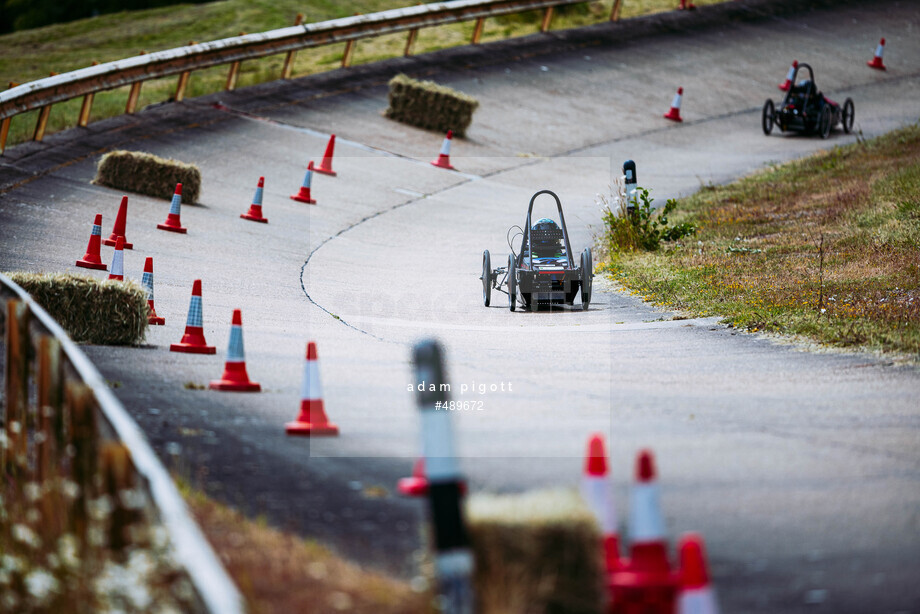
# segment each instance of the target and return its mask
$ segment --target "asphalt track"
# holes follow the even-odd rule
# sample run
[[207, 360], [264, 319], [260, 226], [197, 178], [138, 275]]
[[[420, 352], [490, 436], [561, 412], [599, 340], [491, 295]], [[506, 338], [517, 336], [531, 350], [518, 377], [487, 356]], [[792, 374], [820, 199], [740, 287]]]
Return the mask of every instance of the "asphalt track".
[[[714, 319], [679, 320], [597, 280], [591, 309], [510, 314], [498, 293], [491, 308], [482, 307], [478, 280], [482, 249], [491, 249], [495, 267], [507, 259], [506, 229], [522, 222], [530, 195], [547, 187], [561, 196], [576, 253], [589, 244], [601, 221], [595, 195], [606, 191], [624, 159], [636, 160], [639, 179], [659, 201], [855, 138], [836, 131], [829, 140], [760, 134], [760, 108], [795, 58], [813, 64], [820, 88], [833, 99], [855, 99], [858, 131], [867, 138], [920, 118], [920, 10], [911, 2], [856, 3], [792, 12], [791, 3], [739, 2], [727, 6], [431, 54], [157, 107], [10, 149], [0, 161], [0, 270], [76, 271], [93, 214], [101, 211], [108, 233], [121, 193], [89, 184], [100, 152], [112, 148], [138, 149], [197, 163], [205, 176], [202, 203], [181, 209], [187, 237], [155, 230], [169, 208], [165, 202], [133, 195], [129, 211], [126, 274], [139, 279], [144, 256], [155, 256], [157, 309], [168, 325], [151, 329], [143, 348], [86, 347], [163, 457], [215, 496], [283, 527], [321, 539], [355, 560], [404, 576], [416, 575], [425, 507], [391, 492], [420, 449], [409, 353], [415, 340], [435, 336], [445, 345], [454, 400], [482, 401], [482, 411], [457, 413], [458, 442], [472, 490], [506, 491], [576, 485], [589, 432], [608, 434], [620, 517], [624, 517], [633, 458], [640, 447], [654, 448], [660, 469], [664, 510], [671, 532], [702, 530], [725, 612], [920, 612], [920, 466], [917, 368], [862, 354], [824, 352], [728, 329]], [[468, 139], [453, 141], [454, 174], [429, 166], [442, 137], [382, 119], [388, 77], [399, 71], [435, 79], [481, 99]], [[340, 438], [310, 442], [284, 436], [283, 423], [296, 417], [304, 347], [309, 338], [318, 342], [327, 411], [343, 432]], [[265, 392], [238, 396], [186, 387], [220, 377], [232, 308], [242, 308], [248, 370]], [[218, 357], [179, 355], [167, 350], [182, 334], [192, 279], [203, 278], [205, 332]], [[315, 208], [292, 202], [308, 158], [318, 159], [331, 132], [338, 134], [334, 178], [314, 175]], [[241, 220], [260, 174], [266, 177], [264, 226]], [[685, 87], [681, 126], [661, 119], [678, 85]], [[864, 67], [881, 35], [888, 41], [884, 74]], [[507, 388], [479, 395], [479, 385]]]

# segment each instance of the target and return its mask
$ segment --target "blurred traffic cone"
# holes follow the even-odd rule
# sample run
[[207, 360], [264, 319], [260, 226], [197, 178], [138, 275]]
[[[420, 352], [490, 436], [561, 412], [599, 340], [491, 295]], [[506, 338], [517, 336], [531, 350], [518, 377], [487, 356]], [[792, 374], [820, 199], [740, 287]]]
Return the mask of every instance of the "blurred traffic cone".
[[688, 2], [688, 0], [680, 0], [679, 7], [678, 5], [678, 10], [691, 10], [697, 8], [692, 2]]
[[179, 233], [187, 233], [187, 229], [181, 226], [180, 213], [182, 189], [182, 183], [177, 183], [171, 203], [170, 211], [164, 223], [156, 225], [158, 229]]
[[301, 390], [301, 407], [300, 414], [296, 420], [285, 425], [286, 432], [290, 435], [316, 436], [321, 435], [337, 436], [339, 432], [338, 426], [329, 422], [324, 410], [321, 385], [319, 374], [316, 344], [311, 340], [308, 344]]
[[119, 236], [124, 240], [124, 249], [133, 249], [133, 244], [128, 242], [125, 235], [128, 196], [124, 195], [122, 198], [118, 213], [110, 237], [104, 240], [103, 243], [108, 246], [114, 246]]
[[678, 599], [678, 614], [719, 614], [719, 608], [712, 589], [710, 583], [703, 539], [701, 535], [694, 533], [687, 533], [682, 538], [679, 544], [680, 568], [680, 593]]
[[115, 250], [113, 256], [111, 271], [108, 279], [122, 281], [124, 280], [124, 271], [123, 248], [124, 241], [123, 237], [119, 236], [116, 242]]
[[881, 38], [880, 42], [875, 52], [873, 59], [867, 62], [867, 65], [872, 68], [880, 70], [887, 70], [887, 67], [883, 63], [883, 55], [885, 44], [885, 38]]
[[682, 123], [682, 119], [680, 115], [680, 110], [683, 88], [679, 87], [668, 112], [664, 116], [664, 118]]
[[602, 434], [593, 434], [589, 441], [583, 477], [581, 487], [582, 495], [595, 517], [602, 532], [606, 566], [608, 572], [618, 568], [620, 563], [618, 527], [616, 511], [611, 491], [609, 478], [608, 459]]
[[217, 349], [213, 346], [208, 346], [203, 333], [203, 321], [201, 287], [201, 279], [196, 279], [193, 284], [185, 332], [180, 342], [171, 344], [170, 351], [189, 353], [208, 354], [215, 354]]
[[428, 492], [428, 481], [424, 469], [424, 458], [419, 458], [414, 465], [411, 477], [402, 478], [397, 481], [397, 489], [402, 495], [414, 497], [419, 496], [425, 496]]
[[76, 266], [90, 269], [101, 270], [108, 270], [108, 267], [101, 260], [100, 252], [102, 215], [96, 214], [86, 252], [82, 259], [76, 261]]
[[165, 318], [159, 317], [156, 313], [154, 306], [153, 266], [153, 261], [152, 257], [146, 257], [142, 280], [142, 284], [147, 292], [148, 316], [148, 325], [165, 325]]
[[432, 165], [437, 167], [452, 170], [456, 169], [450, 164], [450, 152], [452, 137], [452, 130], [448, 130], [445, 138], [442, 143], [442, 145], [438, 159], [431, 162]]
[[792, 63], [785, 80], [783, 83], [778, 85], [778, 88], [783, 91], [788, 91], [792, 85], [792, 80], [794, 76], [798, 63], [795, 59]]
[[309, 204], [316, 204], [316, 200], [312, 199], [311, 194], [312, 175], [314, 170], [313, 162], [310, 161], [301, 187], [298, 194], [289, 196], [291, 199], [297, 201]]
[[233, 314], [224, 372], [220, 380], [211, 381], [209, 387], [214, 390], [245, 392], [257, 392], [261, 390], [260, 384], [250, 381], [246, 370], [242, 330], [241, 309], [235, 309]]
[[264, 183], [264, 177], [260, 177], [258, 183], [252, 203], [249, 209], [246, 213], [240, 215], [241, 218], [263, 223], [267, 223], [269, 221], [262, 216], [262, 206]]
[[333, 176], [338, 175], [332, 168], [332, 163], [335, 141], [335, 134], [332, 134], [329, 140], [322, 160], [319, 166], [313, 170], [317, 172]]

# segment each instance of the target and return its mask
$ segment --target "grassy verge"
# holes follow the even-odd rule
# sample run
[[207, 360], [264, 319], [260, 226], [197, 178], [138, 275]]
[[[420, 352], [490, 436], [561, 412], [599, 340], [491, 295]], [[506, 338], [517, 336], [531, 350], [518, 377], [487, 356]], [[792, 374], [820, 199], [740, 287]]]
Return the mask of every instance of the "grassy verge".
[[620, 283], [660, 305], [701, 315], [720, 315], [736, 327], [805, 336], [833, 346], [859, 346], [920, 356], [920, 123], [875, 139], [825, 151], [804, 160], [778, 166], [725, 186], [710, 186], [680, 202], [672, 220], [699, 226], [697, 234], [680, 242], [664, 244], [658, 252], [615, 253], [603, 265]]
[[[143, 51], [151, 52], [182, 46], [192, 41], [202, 42], [290, 26], [299, 12], [305, 13], [305, 21], [312, 22], [414, 5], [408, 0], [274, 0], [223, 0], [206, 4], [181, 5], [138, 11], [117, 13], [0, 36], [0, 86], [13, 82], [23, 83], [48, 76], [51, 71], [62, 73], [89, 66], [93, 61], [106, 62], [133, 56]], [[483, 42], [534, 33], [539, 30], [542, 12], [532, 12], [486, 20], [482, 38]], [[472, 35], [474, 22], [420, 30], [413, 52], [420, 53], [468, 43]], [[614, 0], [597, 0], [558, 9], [552, 23], [552, 29], [576, 27], [606, 20]], [[294, 78], [338, 68], [344, 49], [344, 43], [298, 52], [293, 67]], [[352, 63], [359, 64], [402, 55], [407, 35], [399, 34], [358, 41]], [[279, 55], [242, 63], [238, 85], [240, 87], [278, 79], [285, 56]], [[218, 91], [224, 87], [228, 66], [192, 73], [186, 94], [188, 98]], [[125, 87], [97, 94], [90, 121], [123, 114], [129, 88]], [[623, 0], [621, 19], [675, 9], [678, 0]], [[75, 126], [80, 108], [81, 99], [54, 105], [48, 123], [48, 133]], [[142, 88], [138, 107], [167, 100], [175, 94], [176, 78], [147, 81]], [[11, 122], [8, 146], [30, 139], [37, 119], [36, 111], [18, 116]], [[713, 4], [726, 0], [698, 0], [695, 4]]]

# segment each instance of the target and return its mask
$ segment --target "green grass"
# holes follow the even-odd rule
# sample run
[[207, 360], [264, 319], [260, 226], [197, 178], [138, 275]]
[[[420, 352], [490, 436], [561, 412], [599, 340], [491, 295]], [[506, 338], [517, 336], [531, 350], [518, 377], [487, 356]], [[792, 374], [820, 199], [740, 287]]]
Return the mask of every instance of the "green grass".
[[[181, 5], [138, 11], [117, 13], [0, 36], [0, 87], [10, 82], [23, 83], [48, 76], [51, 71], [61, 73], [89, 66], [93, 61], [106, 62], [133, 56], [143, 51], [152, 52], [186, 45], [191, 41], [202, 42], [290, 26], [298, 13], [304, 13], [307, 23], [414, 5], [410, 0], [223, 0], [206, 4]], [[598, 0], [557, 9], [551, 28], [560, 30], [607, 20], [613, 0]], [[472, 35], [474, 22], [420, 30], [413, 53], [420, 53], [468, 43]], [[535, 33], [539, 29], [542, 11], [486, 20], [482, 42]], [[298, 52], [293, 67], [293, 77], [326, 71], [338, 67], [344, 50], [344, 43]], [[353, 65], [402, 55], [407, 34], [393, 34], [356, 42]], [[279, 78], [284, 56], [279, 55], [242, 63], [238, 88]], [[188, 98], [218, 91], [224, 87], [228, 66], [222, 66], [193, 73], [186, 94]], [[91, 121], [123, 114], [129, 87], [99, 93], [95, 98]], [[138, 107], [167, 100], [175, 93], [176, 77], [144, 82]], [[623, 0], [621, 19], [674, 9], [678, 0]], [[48, 125], [48, 133], [75, 126], [81, 103], [79, 99], [53, 106]], [[16, 116], [12, 121], [7, 147], [32, 138], [38, 111]], [[712, 4], [726, 0], [701, 0], [695, 4]]]
[[719, 315], [736, 327], [804, 336], [833, 346], [856, 346], [920, 356], [920, 123], [875, 139], [833, 149], [802, 160], [772, 168], [725, 186], [710, 186], [679, 202], [673, 221], [688, 222], [700, 227], [696, 236], [665, 245], [657, 252], [613, 253], [602, 266], [626, 287], [659, 305], [702, 316]]

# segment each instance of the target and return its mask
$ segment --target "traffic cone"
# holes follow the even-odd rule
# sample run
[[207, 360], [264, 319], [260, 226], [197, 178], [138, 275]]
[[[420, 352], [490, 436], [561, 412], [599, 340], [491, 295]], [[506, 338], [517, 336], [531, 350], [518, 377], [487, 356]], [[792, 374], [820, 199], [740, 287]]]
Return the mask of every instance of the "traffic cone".
[[316, 204], [316, 200], [312, 199], [311, 194], [312, 175], [314, 170], [313, 162], [310, 161], [301, 187], [298, 194], [289, 196], [291, 199], [297, 201], [309, 204]]
[[288, 435], [318, 436], [322, 435], [335, 436], [339, 434], [338, 426], [329, 422], [324, 410], [319, 372], [316, 345], [312, 340], [307, 347], [306, 359], [301, 390], [301, 408], [299, 417], [294, 421], [286, 424], [285, 429]]
[[450, 152], [452, 136], [452, 130], [448, 130], [448, 131], [442, 145], [438, 159], [431, 162], [432, 165], [437, 167], [452, 170], [456, 169], [450, 164]]
[[209, 387], [214, 390], [245, 392], [257, 392], [261, 390], [260, 384], [250, 381], [246, 370], [242, 330], [241, 309], [235, 309], [233, 314], [224, 372], [220, 380], [211, 381]]
[[885, 43], [885, 38], [881, 38], [880, 42], [875, 52], [873, 59], [867, 62], [867, 65], [872, 68], [880, 70], [887, 70], [887, 67], [883, 63], [883, 55]]
[[677, 614], [719, 614], [719, 608], [710, 584], [708, 569], [705, 553], [705, 548], [702, 536], [695, 533], [687, 533], [682, 538], [679, 544], [680, 568], [680, 593], [678, 599]]
[[264, 177], [260, 177], [258, 183], [252, 203], [249, 209], [246, 213], [240, 215], [241, 218], [263, 223], [267, 223], [269, 221], [262, 216], [262, 206], [264, 183]]
[[688, 2], [688, 0], [680, 0], [679, 7], [678, 5], [678, 10], [692, 10], [696, 8], [696, 7], [692, 2]]
[[146, 257], [142, 280], [142, 284], [145, 288], [147, 292], [148, 316], [148, 325], [165, 325], [165, 318], [159, 317], [156, 313], [154, 306], [153, 266], [153, 261], [152, 257]]
[[668, 112], [664, 116], [664, 118], [682, 123], [682, 119], [680, 115], [680, 109], [683, 91], [682, 87], [679, 87]]
[[108, 270], [108, 267], [101, 260], [100, 252], [102, 215], [96, 214], [91, 234], [86, 252], [82, 259], [76, 261], [76, 266], [97, 270]]
[[123, 237], [119, 236], [116, 242], [115, 250], [113, 256], [111, 271], [108, 279], [122, 281], [124, 280], [124, 270], [123, 249], [124, 241]]
[[583, 477], [581, 486], [582, 496], [594, 514], [602, 533], [606, 567], [608, 573], [620, 567], [619, 540], [616, 510], [613, 500], [609, 478], [608, 459], [602, 434], [597, 433], [592, 435], [589, 441]]
[[171, 344], [170, 351], [203, 354], [215, 354], [217, 349], [213, 346], [208, 346], [203, 333], [203, 322], [201, 288], [201, 279], [196, 279], [193, 284], [185, 332], [180, 342]]
[[118, 213], [110, 237], [104, 240], [103, 243], [108, 246], [113, 246], [117, 243], [117, 238], [121, 237], [124, 241], [123, 245], [125, 249], [133, 249], [133, 244], [128, 242], [125, 235], [126, 219], [127, 212], [128, 196], [124, 195], [122, 198]]
[[179, 233], [187, 233], [187, 229], [181, 226], [180, 212], [182, 189], [182, 183], [177, 183], [175, 191], [171, 203], [170, 211], [164, 223], [156, 225], [158, 229]]
[[620, 614], [638, 612], [673, 613], [676, 605], [678, 578], [672, 571], [668, 556], [664, 524], [660, 509], [658, 485], [655, 480], [654, 460], [651, 451], [643, 450], [638, 456], [636, 469], [637, 481], [631, 492], [630, 511], [630, 560], [619, 569], [609, 575], [609, 584], [612, 600], [611, 613]]
[[319, 166], [313, 170], [317, 172], [333, 176], [338, 175], [332, 168], [332, 163], [335, 141], [335, 134], [332, 134], [329, 140], [322, 160]]
[[794, 76], [798, 63], [796, 59], [792, 63], [785, 80], [783, 83], [778, 85], [778, 89], [782, 91], [788, 91], [792, 85], [792, 80]]
[[399, 479], [397, 483], [397, 490], [403, 495], [412, 497], [423, 496], [428, 493], [428, 480], [425, 474], [424, 467], [424, 458], [419, 458], [413, 466], [412, 476]]

